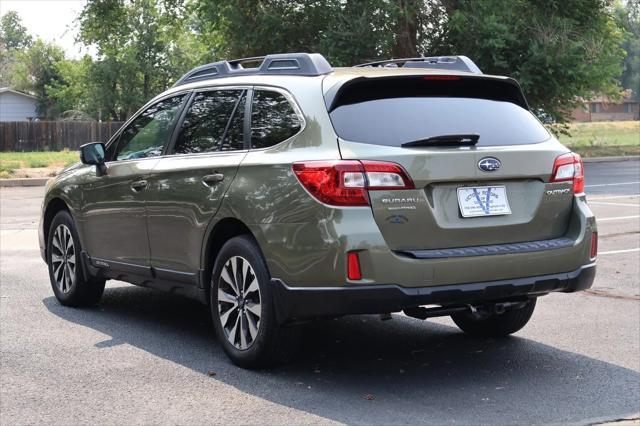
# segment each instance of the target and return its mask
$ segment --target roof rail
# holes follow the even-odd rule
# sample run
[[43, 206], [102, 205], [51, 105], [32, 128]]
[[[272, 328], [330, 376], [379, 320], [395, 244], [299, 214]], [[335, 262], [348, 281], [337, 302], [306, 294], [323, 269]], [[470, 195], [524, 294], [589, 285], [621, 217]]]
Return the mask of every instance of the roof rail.
[[472, 60], [465, 56], [440, 56], [438, 57], [422, 57], [384, 60], [355, 65], [355, 67], [394, 67], [415, 68], [425, 68], [442, 69], [460, 71], [482, 74], [482, 72], [476, 64]]
[[[265, 56], [236, 59], [228, 61], [224, 60], [200, 66], [193, 69], [180, 78], [173, 86], [177, 86], [197, 81], [243, 75], [283, 75], [316, 76], [331, 73], [333, 69], [326, 59], [319, 53], [285, 53], [283, 54], [272, 54]], [[245, 64], [258, 64], [258, 66], [245, 68]]]

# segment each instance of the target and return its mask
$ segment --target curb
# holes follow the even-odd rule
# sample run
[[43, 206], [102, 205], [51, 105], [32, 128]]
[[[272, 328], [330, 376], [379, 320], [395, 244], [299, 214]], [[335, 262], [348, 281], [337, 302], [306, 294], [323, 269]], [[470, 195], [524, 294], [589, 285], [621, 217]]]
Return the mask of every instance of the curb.
[[634, 155], [630, 156], [622, 156], [600, 157], [586, 157], [588, 158], [583, 157], [582, 159], [584, 163], [591, 163], [608, 162], [631, 161], [636, 161], [640, 160], [640, 155]]
[[22, 178], [20, 179], [0, 179], [0, 187], [25, 187], [40, 186], [44, 186], [50, 178]]

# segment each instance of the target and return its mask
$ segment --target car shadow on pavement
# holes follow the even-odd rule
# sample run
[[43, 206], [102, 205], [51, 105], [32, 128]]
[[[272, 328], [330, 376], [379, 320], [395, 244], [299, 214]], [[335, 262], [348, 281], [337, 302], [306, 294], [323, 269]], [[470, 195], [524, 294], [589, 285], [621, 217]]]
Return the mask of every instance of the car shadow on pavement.
[[353, 317], [317, 322], [304, 327], [300, 351], [291, 363], [263, 371], [243, 370], [232, 365], [216, 341], [206, 307], [190, 300], [142, 288], [130, 286], [107, 289], [99, 306], [91, 309], [74, 309], [63, 307], [52, 296], [42, 300], [47, 309], [60, 318], [98, 331], [111, 337], [95, 345], [99, 348], [128, 344], [203, 374], [213, 371], [217, 374], [210, 379], [221, 381], [242, 391], [279, 404], [345, 423], [433, 423], [494, 424], [591, 422], [631, 415], [639, 410], [640, 374], [632, 370], [516, 336], [498, 340], [468, 338], [453, 327], [396, 316], [390, 321], [381, 322], [376, 316]]

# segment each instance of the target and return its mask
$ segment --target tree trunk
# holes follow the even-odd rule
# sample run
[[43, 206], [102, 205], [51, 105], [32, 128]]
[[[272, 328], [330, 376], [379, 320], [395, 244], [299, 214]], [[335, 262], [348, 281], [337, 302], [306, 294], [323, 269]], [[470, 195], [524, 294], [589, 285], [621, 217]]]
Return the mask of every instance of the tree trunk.
[[146, 99], [149, 97], [149, 76], [147, 72], [144, 72], [143, 77], [143, 98]]
[[397, 11], [395, 29], [395, 41], [391, 51], [394, 58], [406, 58], [418, 56], [417, 51], [417, 15], [419, 6], [417, 0], [396, 0]]

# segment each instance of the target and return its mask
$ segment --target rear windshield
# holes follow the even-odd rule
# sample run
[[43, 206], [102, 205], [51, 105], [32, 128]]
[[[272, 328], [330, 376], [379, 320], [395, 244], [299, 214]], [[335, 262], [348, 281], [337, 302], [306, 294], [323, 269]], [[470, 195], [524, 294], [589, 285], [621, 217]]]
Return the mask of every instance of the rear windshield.
[[367, 83], [349, 88], [336, 96], [330, 114], [333, 125], [339, 137], [350, 141], [389, 146], [399, 146], [404, 143], [443, 135], [480, 134], [478, 146], [516, 145], [539, 143], [549, 138], [549, 134], [536, 118], [523, 105], [524, 101], [517, 87], [503, 83], [477, 79], [473, 81], [428, 81], [412, 78], [410, 82], [379, 84]]

